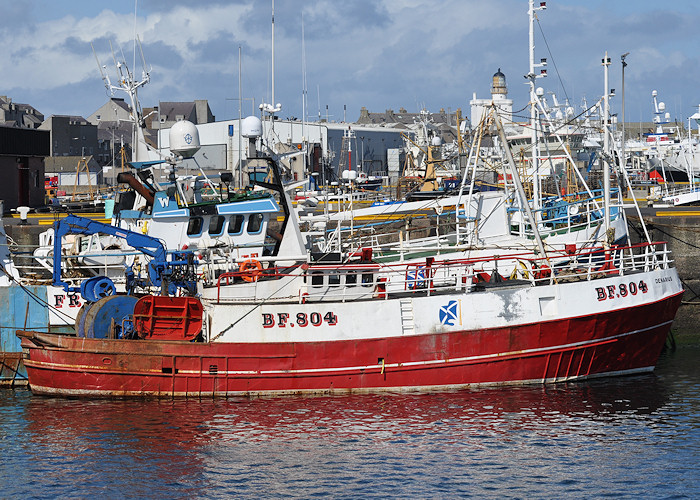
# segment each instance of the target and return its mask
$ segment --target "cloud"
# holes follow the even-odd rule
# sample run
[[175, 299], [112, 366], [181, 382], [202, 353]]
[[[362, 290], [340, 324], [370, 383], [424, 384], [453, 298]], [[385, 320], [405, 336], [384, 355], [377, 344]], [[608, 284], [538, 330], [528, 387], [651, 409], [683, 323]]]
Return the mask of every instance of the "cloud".
[[[282, 116], [301, 116], [302, 59], [305, 55], [309, 114], [316, 117], [319, 107], [340, 119], [345, 104], [351, 121], [358, 116], [361, 105], [373, 110], [404, 107], [414, 112], [424, 105], [432, 110], [462, 107], [465, 115], [473, 92], [488, 97], [492, 74], [500, 67], [505, 74], [516, 109], [527, 104], [528, 92], [523, 76], [528, 70], [527, 3], [523, 0], [478, 1], [474, 0], [355, 0], [347, 3], [334, 0], [277, 1], [275, 7], [275, 99], [284, 105]], [[208, 99], [218, 119], [237, 116], [237, 105], [228, 99], [238, 94], [238, 46], [243, 52], [243, 93], [246, 103], [271, 99], [271, 2], [225, 1], [139, 0], [136, 22], [131, 5], [115, 5], [105, 9], [94, 3], [79, 3], [73, 12], [69, 3], [28, 0], [7, 5], [0, 20], [0, 67], [4, 68], [2, 93], [53, 112], [90, 115], [105, 99], [90, 44], [94, 46], [100, 60], [114, 73], [110, 44], [140, 76], [142, 63], [133, 68], [133, 33], [139, 34], [147, 64], [153, 68], [151, 82], [140, 91], [144, 107], [166, 100]], [[568, 94], [576, 105], [584, 94], [591, 101], [603, 92], [600, 59], [607, 49], [613, 58], [611, 86], [619, 87], [620, 71], [619, 54], [628, 51], [627, 98], [647, 107], [652, 86], [672, 99], [695, 103], [697, 96], [698, 61], [693, 49], [698, 44], [700, 15], [691, 4], [665, 11], [643, 0], [634, 9], [606, 8], [603, 1], [560, 0], [538, 15], [536, 27], [536, 58], [549, 58], [549, 78], [537, 81], [546, 89]], [[302, 18], [306, 53], [302, 54]]]

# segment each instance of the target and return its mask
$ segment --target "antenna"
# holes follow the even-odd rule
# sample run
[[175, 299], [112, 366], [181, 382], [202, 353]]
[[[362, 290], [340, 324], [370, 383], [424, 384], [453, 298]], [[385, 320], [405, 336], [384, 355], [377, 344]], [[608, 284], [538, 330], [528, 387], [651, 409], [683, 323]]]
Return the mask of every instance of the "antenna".
[[264, 113], [271, 115], [271, 122], [274, 127], [274, 114], [282, 109], [280, 103], [275, 104], [275, 68], [274, 63], [275, 59], [274, 30], [274, 0], [272, 0], [272, 46], [271, 91], [271, 103], [269, 104], [264, 102], [259, 105], [259, 109]]
[[106, 71], [106, 66], [102, 66], [96, 53], [94, 46], [91, 41], [91, 47], [102, 79], [104, 83], [106, 88], [110, 93], [110, 95], [113, 95], [113, 92], [110, 79], [108, 74]]
[[146, 79], [146, 80], [150, 81], [150, 73], [152, 69], [152, 65], [151, 67], [147, 69], [147, 67], [143, 51], [142, 45], [140, 39], [137, 34], [136, 39], [139, 49], [141, 58], [143, 71], [142, 72], [142, 78]]
[[135, 71], [136, 63], [136, 49], [137, 29], [136, 25], [137, 19], [137, 0], [134, 0], [134, 39], [133, 60], [133, 67]]
[[93, 51], [100, 72], [106, 87], [112, 96], [117, 89], [126, 93], [130, 99], [131, 109], [131, 118], [134, 125], [132, 144], [133, 152], [132, 161], [144, 161], [152, 150], [145, 142], [143, 131], [144, 126], [141, 107], [138, 97], [138, 88], [149, 82], [151, 69], [147, 67], [140, 38], [135, 35], [134, 40], [134, 59], [138, 47], [143, 65], [142, 79], [137, 82], [127, 64], [123, 50], [119, 48], [121, 59], [117, 59], [114, 47], [111, 41], [109, 43], [119, 82], [113, 85], [105, 66], [101, 66], [93, 46]]
[[115, 67], [119, 68], [119, 65], [121, 64], [118, 63], [116, 58], [115, 53], [111, 40], [110, 39], [109, 46], [110, 44], [110, 49]]

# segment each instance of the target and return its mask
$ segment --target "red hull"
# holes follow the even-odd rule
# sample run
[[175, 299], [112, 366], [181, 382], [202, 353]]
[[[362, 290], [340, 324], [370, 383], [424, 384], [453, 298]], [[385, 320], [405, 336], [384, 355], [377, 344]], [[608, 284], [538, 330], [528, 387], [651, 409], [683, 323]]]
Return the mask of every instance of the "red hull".
[[25, 361], [31, 387], [34, 393], [82, 396], [210, 396], [297, 393], [350, 392], [389, 390], [427, 390], [465, 387], [470, 385], [544, 383], [653, 370], [681, 300], [681, 293], [655, 303], [591, 316], [485, 330], [416, 335], [408, 337], [322, 342], [269, 343], [196, 343], [179, 341], [87, 339], [18, 331], [27, 357]]

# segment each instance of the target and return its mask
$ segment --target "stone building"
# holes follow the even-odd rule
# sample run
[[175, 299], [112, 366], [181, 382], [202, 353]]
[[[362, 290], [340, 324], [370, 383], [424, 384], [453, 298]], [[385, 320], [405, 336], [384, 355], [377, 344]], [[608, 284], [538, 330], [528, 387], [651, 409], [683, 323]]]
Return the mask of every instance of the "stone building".
[[183, 120], [187, 120], [197, 125], [215, 122], [215, 118], [208, 104], [208, 100], [197, 100], [190, 102], [159, 102], [158, 106], [143, 109], [144, 120], [146, 124], [147, 133], [145, 134], [147, 142], [154, 147], [158, 147], [157, 140], [159, 131], [169, 129], [178, 121]]
[[50, 140], [51, 156], [71, 156], [75, 155], [88, 156], [94, 155], [98, 153], [97, 127], [89, 122], [84, 118], [80, 116], [60, 115], [52, 115], [42, 123], [39, 129], [49, 131], [50, 135]]
[[28, 104], [13, 103], [11, 98], [4, 96], [0, 96], [0, 126], [35, 129], [39, 127], [44, 120], [44, 115]]

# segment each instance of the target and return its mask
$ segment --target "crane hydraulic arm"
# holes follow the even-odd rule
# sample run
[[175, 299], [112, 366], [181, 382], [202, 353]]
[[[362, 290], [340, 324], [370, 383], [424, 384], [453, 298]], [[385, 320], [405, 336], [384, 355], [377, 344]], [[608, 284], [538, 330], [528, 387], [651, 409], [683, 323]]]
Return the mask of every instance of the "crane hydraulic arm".
[[[62, 287], [67, 291], [80, 291], [84, 299], [91, 300], [114, 293], [114, 286], [109, 278], [102, 276], [91, 278], [82, 283], [80, 287], [71, 287], [69, 283], [62, 280], [61, 273], [61, 260], [62, 238], [68, 234], [81, 234], [88, 235], [99, 233], [110, 235], [123, 239], [132, 247], [150, 257], [148, 264], [148, 276], [151, 285], [160, 286], [167, 290], [170, 285], [181, 286], [193, 294], [196, 289], [195, 274], [191, 269], [195, 264], [192, 253], [183, 251], [173, 255], [180, 259], [168, 260], [168, 252], [161, 241], [151, 236], [117, 227], [90, 219], [70, 214], [54, 224], [54, 242], [53, 285]], [[187, 268], [184, 272], [173, 272], [177, 269]], [[127, 282], [131, 272], [127, 269]], [[164, 280], [168, 287], [163, 287]]]

